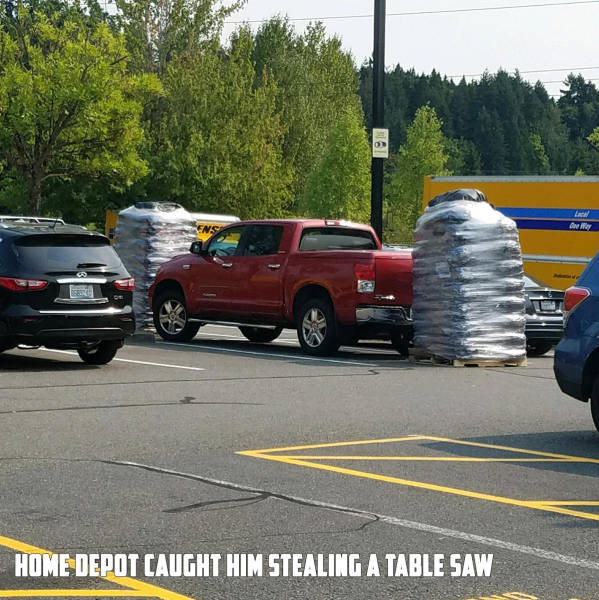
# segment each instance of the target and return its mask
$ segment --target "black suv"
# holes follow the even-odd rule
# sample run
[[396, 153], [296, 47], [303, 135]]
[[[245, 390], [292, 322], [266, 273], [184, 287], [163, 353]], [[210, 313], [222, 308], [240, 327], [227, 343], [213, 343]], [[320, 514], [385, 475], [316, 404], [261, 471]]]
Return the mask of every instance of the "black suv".
[[79, 226], [59, 224], [34, 224], [0, 223], [0, 352], [21, 345], [76, 349], [83, 361], [89, 364], [105, 364], [112, 360], [126, 337], [134, 332], [135, 323], [132, 305], [133, 281], [106, 237]]

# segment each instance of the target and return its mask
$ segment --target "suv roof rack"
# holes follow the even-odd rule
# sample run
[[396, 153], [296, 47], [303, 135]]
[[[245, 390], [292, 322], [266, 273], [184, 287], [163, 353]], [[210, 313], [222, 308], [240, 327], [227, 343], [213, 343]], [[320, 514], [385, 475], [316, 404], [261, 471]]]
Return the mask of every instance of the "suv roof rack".
[[46, 224], [55, 223], [65, 225], [64, 219], [48, 217], [26, 216], [0, 215], [0, 222], [22, 223], [33, 224]]
[[83, 226], [72, 224], [50, 222], [37, 223], [21, 222], [2, 222], [0, 219], [0, 230], [6, 232], [12, 232], [15, 234], [47, 234], [51, 233], [62, 234], [77, 234], [95, 236], [103, 236], [101, 232], [92, 231]]

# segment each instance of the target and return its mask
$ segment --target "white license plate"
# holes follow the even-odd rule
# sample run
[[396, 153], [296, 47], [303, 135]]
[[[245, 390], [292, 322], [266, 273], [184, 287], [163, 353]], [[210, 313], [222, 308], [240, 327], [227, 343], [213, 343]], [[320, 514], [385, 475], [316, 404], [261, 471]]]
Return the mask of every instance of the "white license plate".
[[93, 284], [70, 284], [70, 299], [93, 299]]
[[541, 300], [540, 305], [541, 311], [545, 311], [546, 312], [551, 311], [555, 311], [557, 308], [556, 303], [555, 301], [547, 300]]

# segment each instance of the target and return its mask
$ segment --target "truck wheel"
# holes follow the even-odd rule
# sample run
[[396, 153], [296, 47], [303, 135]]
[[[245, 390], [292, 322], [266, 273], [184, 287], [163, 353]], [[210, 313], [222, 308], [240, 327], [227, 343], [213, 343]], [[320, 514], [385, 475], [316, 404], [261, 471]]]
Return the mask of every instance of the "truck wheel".
[[188, 320], [188, 315], [184, 299], [179, 291], [175, 290], [167, 290], [161, 293], [154, 303], [153, 318], [155, 327], [159, 335], [164, 339], [170, 341], [182, 342], [189, 341], [194, 338], [200, 327], [200, 323], [190, 323]]
[[337, 330], [337, 325], [334, 310], [330, 301], [318, 298], [306, 301], [298, 312], [296, 320], [298, 336], [301, 347], [307, 354], [321, 356], [333, 354], [340, 347], [340, 341]]
[[595, 379], [592, 390], [590, 402], [591, 408], [591, 413], [594, 424], [597, 430], [599, 431], [599, 374]]
[[529, 342], [527, 342], [526, 350], [528, 356], [540, 356], [550, 351], [554, 343], [541, 340], [532, 340]]
[[262, 328], [247, 326], [238, 327], [242, 334], [250, 341], [256, 343], [267, 343], [276, 339], [281, 334], [283, 327], [276, 327], [273, 329]]
[[403, 332], [394, 332], [391, 336], [391, 342], [394, 348], [403, 358], [408, 357], [409, 353], [409, 349], [412, 341], [410, 336]]
[[117, 350], [121, 347], [122, 343], [118, 341], [103, 341], [92, 348], [78, 349], [78, 353], [82, 361], [91, 365], [103, 365], [108, 363], [113, 359], [116, 354]]

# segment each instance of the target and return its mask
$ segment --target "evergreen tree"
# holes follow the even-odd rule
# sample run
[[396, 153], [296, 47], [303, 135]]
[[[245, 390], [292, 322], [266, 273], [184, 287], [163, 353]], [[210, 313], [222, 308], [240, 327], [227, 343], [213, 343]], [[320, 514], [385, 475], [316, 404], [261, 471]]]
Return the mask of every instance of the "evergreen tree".
[[276, 85], [267, 77], [256, 87], [253, 60], [253, 37], [247, 29], [240, 29], [233, 38], [230, 49], [225, 56], [217, 45], [174, 59], [167, 67], [164, 77], [164, 84], [168, 100], [154, 140], [150, 162], [153, 174], [147, 185], [146, 193], [149, 198], [176, 200], [191, 210], [213, 212], [229, 212], [244, 218], [272, 217], [283, 216], [290, 201], [291, 172], [283, 162], [281, 142], [284, 130], [276, 111]]
[[274, 18], [263, 24], [256, 34], [254, 55], [258, 78], [271, 75], [277, 85], [276, 107], [285, 130], [282, 138], [284, 163], [294, 173], [293, 194], [296, 199], [301, 197], [310, 174], [321, 159], [323, 148], [338, 118], [348, 110], [357, 114], [360, 109], [360, 100], [357, 94], [358, 83], [352, 58], [342, 50], [340, 38], [327, 38], [322, 24], [309, 25], [304, 34], [298, 36], [285, 20]]

